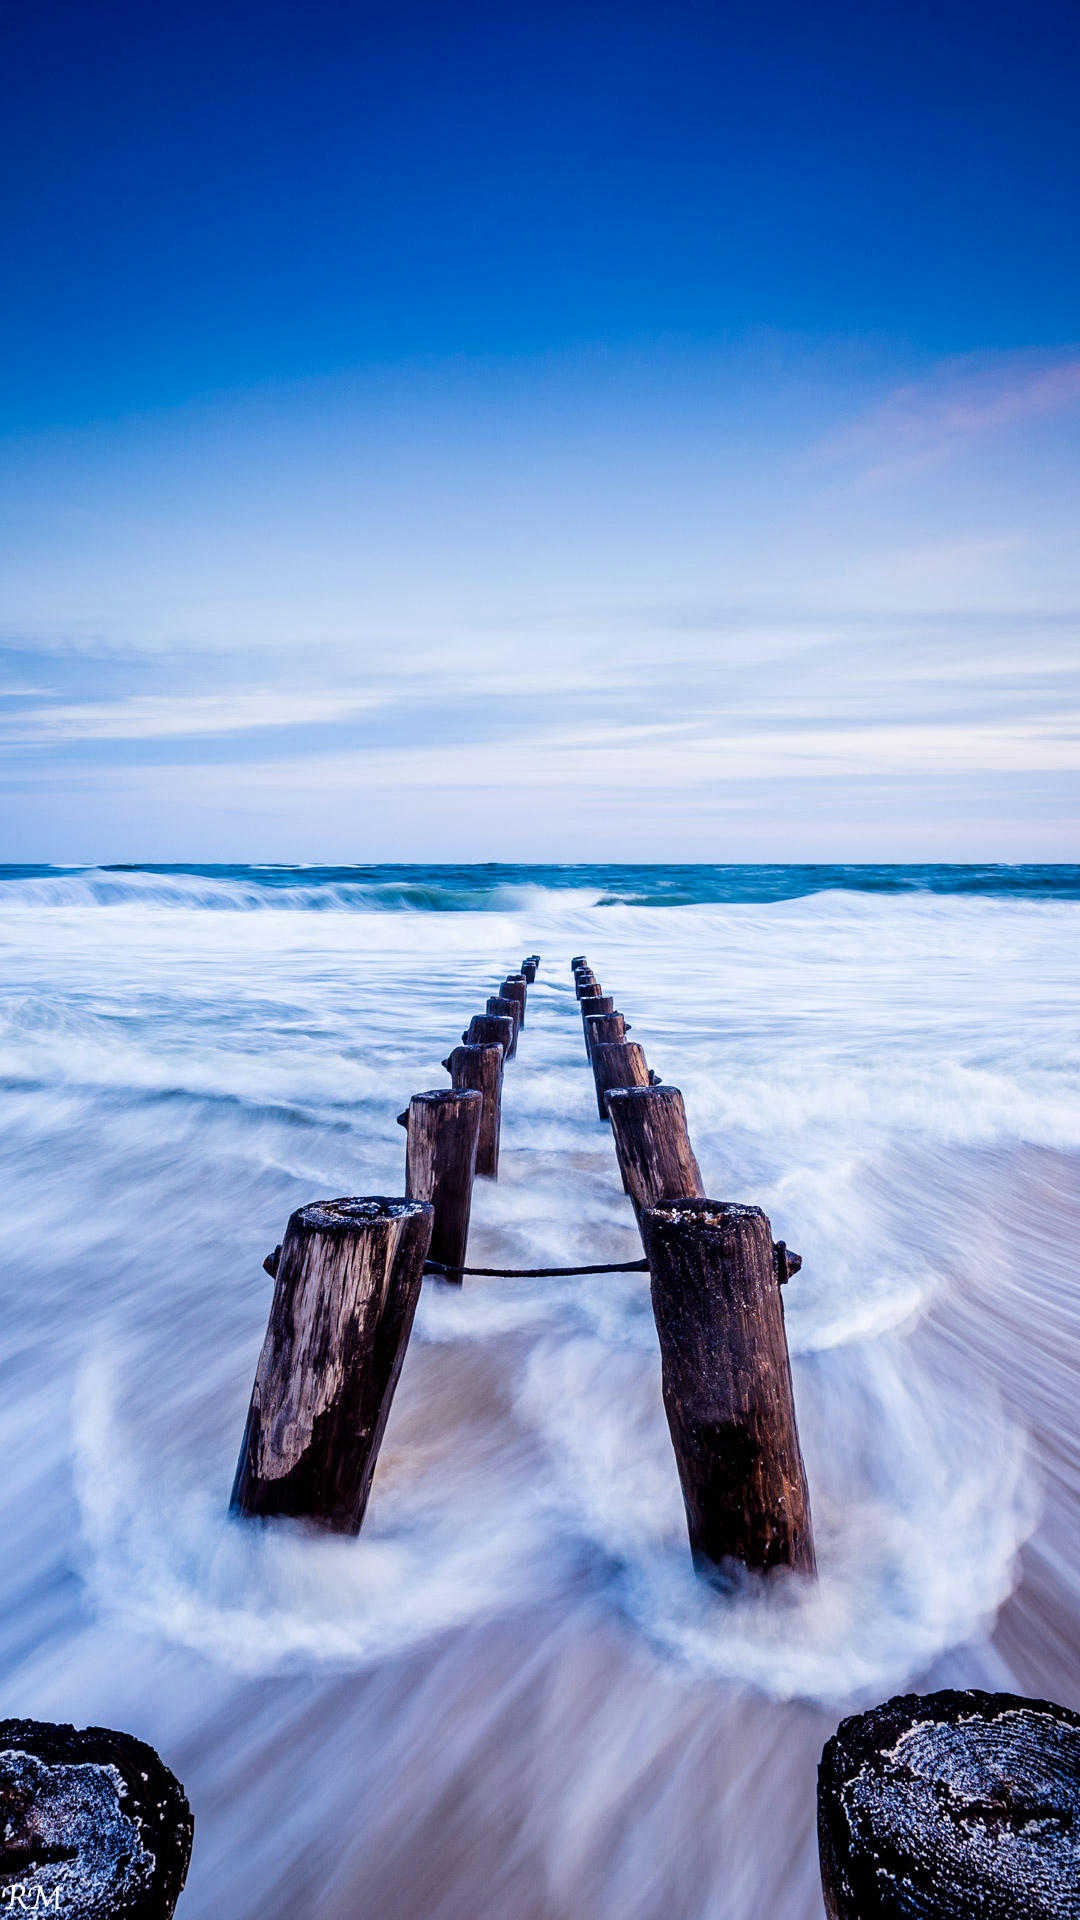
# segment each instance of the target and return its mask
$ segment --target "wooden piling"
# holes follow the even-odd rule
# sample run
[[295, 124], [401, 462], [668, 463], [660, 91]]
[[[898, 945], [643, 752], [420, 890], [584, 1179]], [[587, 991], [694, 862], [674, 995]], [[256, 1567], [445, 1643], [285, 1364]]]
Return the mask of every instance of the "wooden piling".
[[612, 1087], [646, 1086], [650, 1084], [650, 1073], [642, 1047], [636, 1042], [623, 1040], [610, 1042], [599, 1042], [591, 1046], [590, 1056], [593, 1069], [599, 1115], [603, 1119], [607, 1119], [606, 1094]]
[[182, 1786], [152, 1747], [125, 1732], [20, 1719], [0, 1720], [0, 1801], [4, 1822], [0, 1856], [0, 1891], [6, 1912], [115, 1917], [122, 1920], [170, 1920], [186, 1878], [193, 1838], [193, 1817]]
[[515, 1024], [512, 1014], [501, 1015], [486, 1014], [473, 1016], [468, 1027], [462, 1034], [462, 1045], [479, 1045], [498, 1044], [502, 1048], [504, 1059], [512, 1052], [515, 1029]]
[[515, 1000], [520, 1008], [519, 1026], [523, 1027], [526, 1023], [526, 1013], [527, 985], [523, 976], [508, 975], [501, 984], [500, 989], [501, 995]]
[[630, 1029], [621, 1013], [613, 1012], [587, 1016], [584, 1020], [587, 1053], [590, 1059], [594, 1045], [623, 1041]]
[[486, 1004], [487, 1015], [509, 1016], [513, 1024], [513, 1032], [506, 1058], [512, 1058], [516, 1053], [518, 1033], [520, 1025], [520, 1009], [518, 1001], [507, 996], [500, 995], [489, 997]]
[[499, 1153], [503, 1064], [503, 1048], [500, 1044], [480, 1045], [463, 1045], [453, 1050], [443, 1064], [450, 1076], [453, 1089], [474, 1088], [482, 1094], [482, 1106], [475, 1169], [477, 1176], [497, 1178]]
[[691, 1550], [703, 1569], [719, 1569], [732, 1560], [761, 1572], [786, 1566], [812, 1574], [815, 1562], [808, 1491], [798, 1437], [782, 1306], [769, 1221], [760, 1208], [689, 1198], [644, 1208], [640, 1218], [661, 1352], [664, 1402], [686, 1506]]
[[575, 980], [575, 990], [576, 998], [580, 1001], [585, 998], [602, 995], [602, 987], [596, 977], [591, 975], [583, 976]]
[[624, 1186], [639, 1218], [644, 1208], [669, 1200], [704, 1197], [705, 1190], [688, 1134], [682, 1093], [672, 1086], [639, 1086], [609, 1089], [605, 1098]]
[[588, 964], [586, 955], [578, 955], [571, 958], [571, 966], [572, 970]]
[[596, 994], [583, 998], [578, 1002], [581, 1010], [587, 1057], [589, 1053], [589, 1036], [588, 1021], [591, 1015], [611, 1014], [615, 1011], [613, 997]]
[[408, 1197], [431, 1202], [434, 1212], [428, 1259], [454, 1268], [465, 1264], [472, 1193], [483, 1104], [483, 1094], [477, 1089], [430, 1090], [413, 1096], [404, 1119], [407, 1123], [406, 1190]]
[[843, 1722], [823, 1750], [818, 1786], [819, 1849], [825, 1906], [830, 1920], [1004, 1920], [1075, 1920], [1080, 1913], [1077, 1835], [1080, 1830], [1080, 1715], [1054, 1703], [1002, 1693], [948, 1690], [924, 1696], [904, 1695]]
[[232, 1498], [233, 1510], [249, 1515], [306, 1517], [334, 1532], [356, 1534], [359, 1530], [414, 1315], [434, 1220], [434, 1209], [422, 1199], [345, 1198], [301, 1207], [289, 1219], [277, 1265], [273, 1303], [255, 1380]]

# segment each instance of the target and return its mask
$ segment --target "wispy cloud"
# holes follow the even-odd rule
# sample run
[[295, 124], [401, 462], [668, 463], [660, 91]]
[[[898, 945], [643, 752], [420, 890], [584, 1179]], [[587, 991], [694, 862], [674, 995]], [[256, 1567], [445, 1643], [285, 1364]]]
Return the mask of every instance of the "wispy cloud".
[[1010, 357], [993, 361], [964, 360], [947, 362], [929, 378], [899, 386], [847, 429], [831, 437], [825, 446], [830, 454], [856, 459], [863, 482], [873, 484], [894, 482], [940, 466], [985, 437], [1027, 421], [1064, 414], [1080, 405], [1080, 354], [1046, 364], [1017, 363]]
[[366, 691], [331, 690], [313, 693], [258, 688], [205, 695], [168, 694], [132, 696], [105, 703], [56, 704], [23, 711], [0, 724], [0, 739], [7, 744], [37, 745], [82, 740], [143, 740], [187, 738], [341, 721], [378, 708], [385, 697]]

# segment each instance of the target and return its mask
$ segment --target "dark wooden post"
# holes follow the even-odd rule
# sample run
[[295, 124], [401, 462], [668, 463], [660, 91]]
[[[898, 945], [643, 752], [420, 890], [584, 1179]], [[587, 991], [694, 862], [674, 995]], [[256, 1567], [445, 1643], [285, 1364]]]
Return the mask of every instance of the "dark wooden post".
[[483, 1101], [482, 1092], [474, 1089], [428, 1091], [413, 1096], [406, 1114], [398, 1117], [407, 1126], [406, 1191], [409, 1197], [430, 1202], [435, 1210], [428, 1259], [452, 1267], [464, 1265]]
[[623, 1040], [611, 1042], [598, 1042], [590, 1047], [590, 1056], [593, 1069], [599, 1115], [603, 1119], [607, 1119], [606, 1096], [608, 1090], [614, 1087], [645, 1086], [650, 1084], [650, 1073], [642, 1047], [636, 1042]]
[[0, 1803], [5, 1821], [0, 1853], [1, 1890], [13, 1903], [3, 1911], [79, 1916], [128, 1916], [134, 1920], [170, 1920], [186, 1878], [193, 1838], [193, 1818], [182, 1786], [151, 1747], [128, 1734], [103, 1728], [12, 1719], [0, 1721]]
[[588, 1020], [593, 1015], [610, 1014], [615, 1011], [613, 997], [600, 995], [592, 995], [579, 1000], [581, 1010], [587, 1057], [590, 1051]]
[[587, 1053], [591, 1059], [592, 1049], [595, 1045], [623, 1041], [630, 1029], [621, 1013], [613, 1012], [597, 1015], [590, 1015], [584, 1020]]
[[586, 955], [578, 955], [571, 958], [571, 966], [572, 970], [588, 965]]
[[515, 976], [509, 975], [502, 982], [500, 988], [500, 994], [516, 1001], [520, 1010], [519, 1026], [523, 1027], [526, 1023], [526, 1010], [527, 986], [523, 976]]
[[906, 1694], [842, 1723], [823, 1751], [818, 1784], [819, 1847], [825, 1907], [831, 1920], [991, 1920], [1075, 1920], [1080, 1913], [1080, 1865], [1076, 1848], [1080, 1825], [1080, 1715], [1053, 1703], [1009, 1694], [950, 1690], [923, 1696]]
[[664, 1401], [687, 1511], [691, 1548], [698, 1564], [715, 1569], [734, 1559], [757, 1571], [789, 1566], [813, 1573], [815, 1562], [808, 1491], [798, 1438], [781, 1299], [769, 1221], [760, 1208], [690, 1198], [645, 1208], [640, 1217], [661, 1351]]
[[416, 1307], [435, 1214], [430, 1206], [416, 1199], [346, 1198], [304, 1206], [291, 1215], [277, 1262], [273, 1304], [255, 1380], [232, 1498], [232, 1509], [248, 1515], [287, 1515], [310, 1518], [334, 1532], [358, 1533]]
[[522, 962], [520, 970], [524, 976], [527, 985], [532, 985], [535, 981], [540, 959], [540, 955], [529, 955]]
[[501, 1015], [485, 1014], [473, 1016], [468, 1027], [462, 1034], [462, 1043], [466, 1045], [478, 1045], [499, 1044], [506, 1059], [513, 1050], [515, 1024], [512, 1015]]
[[517, 1000], [506, 996], [489, 996], [486, 1005], [486, 1010], [489, 1015], [509, 1016], [513, 1024], [513, 1033], [507, 1055], [509, 1059], [516, 1054], [517, 1040], [520, 1023], [520, 1008]]
[[579, 977], [575, 984], [576, 998], [580, 1001], [585, 998], [602, 995], [602, 988], [595, 976], [591, 975]]
[[661, 1201], [704, 1196], [705, 1190], [689, 1138], [682, 1095], [677, 1088], [666, 1086], [637, 1086], [630, 1088], [611, 1088], [605, 1098], [624, 1186], [639, 1218], [643, 1209]]
[[482, 1094], [482, 1106], [475, 1169], [478, 1176], [497, 1178], [499, 1153], [503, 1064], [503, 1049], [501, 1045], [463, 1045], [453, 1050], [443, 1065], [450, 1074], [453, 1089], [475, 1088]]

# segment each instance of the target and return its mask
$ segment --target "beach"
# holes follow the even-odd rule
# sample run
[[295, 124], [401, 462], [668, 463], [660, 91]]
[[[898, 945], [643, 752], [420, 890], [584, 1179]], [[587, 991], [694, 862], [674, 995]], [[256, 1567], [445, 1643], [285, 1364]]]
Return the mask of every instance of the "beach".
[[[820, 1747], [843, 1715], [903, 1691], [982, 1685], [1080, 1705], [1080, 1305], [1080, 996], [1076, 870], [945, 870], [901, 887], [835, 868], [794, 885], [772, 870], [657, 871], [472, 868], [351, 878], [346, 870], [6, 870], [0, 881], [0, 1137], [7, 1249], [2, 1437], [7, 1535], [0, 1631], [6, 1713], [126, 1728], [152, 1744], [186, 1785], [197, 1827], [182, 1920], [352, 1920], [359, 1914], [430, 1920], [821, 1920], [813, 1802]], [[708, 1194], [757, 1204], [803, 1261], [784, 1302], [821, 1578], [721, 1596], [694, 1578], [663, 1404], [646, 1275], [425, 1283], [362, 1534], [355, 1542], [229, 1519], [228, 1497], [273, 1285], [261, 1266], [295, 1207], [317, 1198], [402, 1192], [403, 1136], [394, 1119], [415, 1091], [448, 1084], [440, 1064], [505, 972], [531, 950], [542, 956], [516, 1058], [505, 1072], [500, 1180], [476, 1184], [469, 1254], [477, 1264], [514, 1267], [636, 1260], [641, 1247], [587, 1067], [568, 961], [586, 951], [663, 1081], [680, 1087]]]

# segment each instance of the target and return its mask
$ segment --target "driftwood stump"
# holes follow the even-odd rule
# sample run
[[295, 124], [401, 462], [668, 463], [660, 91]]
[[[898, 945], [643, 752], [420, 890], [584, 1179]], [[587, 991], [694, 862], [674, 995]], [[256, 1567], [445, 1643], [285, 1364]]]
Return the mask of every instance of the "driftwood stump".
[[699, 1566], [716, 1569], [733, 1560], [758, 1571], [788, 1566], [813, 1573], [815, 1564], [808, 1491], [797, 1432], [790, 1369], [770, 1224], [761, 1209], [692, 1198], [645, 1208], [640, 1217], [661, 1354], [664, 1402], [686, 1506], [691, 1547]]
[[434, 1218], [432, 1207], [418, 1199], [378, 1198], [342, 1198], [301, 1207], [291, 1216], [277, 1261], [273, 1303], [253, 1390], [232, 1497], [233, 1510], [249, 1515], [306, 1517], [337, 1533], [359, 1532], [378, 1455], [413, 1320]]
[[489, 996], [486, 1005], [487, 1015], [509, 1016], [513, 1023], [513, 1032], [506, 1058], [512, 1058], [516, 1053], [518, 1032], [520, 1025], [520, 1009], [517, 1001], [506, 996]]
[[629, 1194], [639, 1221], [642, 1210], [661, 1201], [704, 1196], [705, 1190], [689, 1138], [682, 1096], [677, 1088], [665, 1086], [637, 1086], [630, 1088], [611, 1088], [606, 1095], [606, 1105], [625, 1191]]
[[0, 1900], [6, 1913], [58, 1913], [72, 1920], [169, 1920], [184, 1884], [192, 1848], [193, 1818], [182, 1787], [151, 1747], [127, 1734], [106, 1729], [8, 1719], [0, 1722]]
[[478, 1176], [497, 1178], [499, 1154], [503, 1065], [503, 1047], [498, 1044], [486, 1045], [463, 1045], [454, 1049], [443, 1065], [450, 1074], [452, 1087], [459, 1090], [469, 1088], [477, 1089], [483, 1097], [475, 1169]]
[[614, 1087], [645, 1086], [650, 1085], [650, 1073], [643, 1049], [638, 1043], [624, 1040], [609, 1042], [596, 1042], [590, 1049], [600, 1119], [608, 1119], [606, 1097], [608, 1090]]
[[946, 1691], [926, 1696], [906, 1695], [844, 1722], [823, 1750], [818, 1789], [819, 1844], [825, 1905], [831, 1920], [1034, 1920], [1077, 1920], [1080, 1915], [1080, 1715], [1046, 1701], [975, 1691]]
[[512, 1015], [499, 1015], [486, 1014], [473, 1016], [468, 1027], [462, 1034], [462, 1044], [467, 1045], [479, 1045], [498, 1044], [502, 1049], [504, 1060], [512, 1051], [514, 1035], [514, 1021]]

